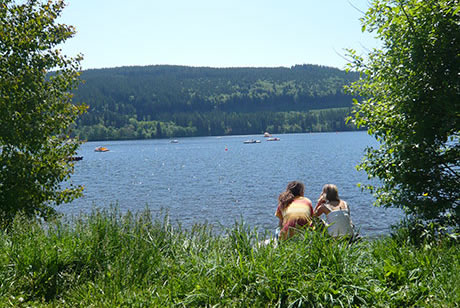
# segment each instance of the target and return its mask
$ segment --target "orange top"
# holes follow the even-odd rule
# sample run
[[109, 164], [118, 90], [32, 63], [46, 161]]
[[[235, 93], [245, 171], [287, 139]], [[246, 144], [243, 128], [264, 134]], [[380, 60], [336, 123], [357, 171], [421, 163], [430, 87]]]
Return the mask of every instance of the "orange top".
[[290, 204], [282, 210], [279, 205], [275, 214], [278, 218], [282, 219], [282, 232], [287, 232], [291, 227], [293, 228], [306, 225], [311, 225], [312, 220], [313, 210], [311, 202], [308, 198], [302, 197], [298, 197]]

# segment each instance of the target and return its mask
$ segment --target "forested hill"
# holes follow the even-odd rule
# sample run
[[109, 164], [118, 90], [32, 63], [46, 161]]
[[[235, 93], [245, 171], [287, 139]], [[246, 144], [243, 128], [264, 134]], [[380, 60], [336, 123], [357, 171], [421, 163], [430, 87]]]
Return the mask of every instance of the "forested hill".
[[[89, 112], [80, 119], [76, 132], [81, 138], [91, 140], [211, 135], [261, 133], [265, 131], [276, 133], [339, 130], [351, 129], [342, 121], [352, 104], [352, 98], [343, 92], [343, 86], [357, 79], [357, 75], [334, 68], [312, 65], [297, 65], [290, 68], [219, 68], [159, 65], [140, 67], [125, 67], [82, 71], [83, 84], [75, 91], [74, 102], [78, 103], [83, 102], [89, 106]], [[320, 111], [310, 111], [319, 109], [331, 109]]]

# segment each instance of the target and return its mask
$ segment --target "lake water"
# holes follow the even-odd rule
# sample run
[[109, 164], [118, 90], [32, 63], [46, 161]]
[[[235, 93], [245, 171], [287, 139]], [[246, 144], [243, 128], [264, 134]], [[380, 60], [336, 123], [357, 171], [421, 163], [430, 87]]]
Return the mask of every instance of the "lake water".
[[[237, 136], [181, 138], [178, 143], [171, 143], [167, 140], [150, 140], [89, 142], [82, 145], [78, 154], [85, 158], [78, 162], [71, 182], [85, 186], [84, 197], [57, 208], [66, 214], [77, 214], [81, 212], [90, 212], [94, 207], [105, 208], [116, 203], [121, 211], [138, 211], [149, 207], [153, 212], [168, 211], [171, 221], [179, 222], [185, 227], [204, 222], [216, 225], [231, 226], [242, 218], [248, 225], [264, 230], [273, 230], [277, 225], [277, 219], [274, 215], [278, 196], [285, 188], [289, 181], [300, 180], [306, 184], [306, 195], [315, 203], [324, 184], [333, 183], [338, 186], [340, 197], [349, 203], [353, 221], [362, 234], [373, 236], [388, 233], [390, 226], [401, 219], [402, 215], [399, 210], [372, 207], [374, 199], [368, 192], [362, 192], [357, 183], [367, 183], [366, 173], [356, 171], [355, 167], [363, 155], [366, 146], [376, 145], [375, 141], [364, 132], [341, 132], [333, 133], [289, 134], [279, 135], [281, 141], [266, 141], [263, 136]], [[93, 152], [96, 146], [108, 147], [110, 152]], [[259, 139], [262, 143], [244, 144], [244, 139]]]

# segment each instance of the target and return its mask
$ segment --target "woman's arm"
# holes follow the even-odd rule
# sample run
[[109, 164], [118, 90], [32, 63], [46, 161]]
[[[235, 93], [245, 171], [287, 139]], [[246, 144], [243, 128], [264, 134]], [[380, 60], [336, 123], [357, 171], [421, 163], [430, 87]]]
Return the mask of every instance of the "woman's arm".
[[283, 219], [279, 217], [277, 218], [279, 218], [279, 222], [278, 227], [282, 228], [283, 226]]
[[326, 197], [324, 193], [321, 193], [320, 197], [319, 197], [316, 205], [314, 211], [316, 212], [322, 204], [326, 203], [327, 202]]
[[323, 207], [323, 203], [318, 203], [315, 208], [315, 210], [313, 216], [318, 216], [318, 217], [322, 215], [323, 214], [327, 214], [327, 213], [324, 206]]
[[314, 216], [319, 216], [324, 213], [326, 214], [328, 214], [324, 212], [324, 208], [323, 203], [324, 205], [327, 201], [324, 194], [322, 193], [319, 198], [315, 207], [314, 212]]
[[280, 206], [279, 204], [275, 213], [275, 216], [278, 217], [279, 221], [278, 227], [279, 226], [281, 229], [283, 226], [283, 220], [282, 213], [280, 207]]

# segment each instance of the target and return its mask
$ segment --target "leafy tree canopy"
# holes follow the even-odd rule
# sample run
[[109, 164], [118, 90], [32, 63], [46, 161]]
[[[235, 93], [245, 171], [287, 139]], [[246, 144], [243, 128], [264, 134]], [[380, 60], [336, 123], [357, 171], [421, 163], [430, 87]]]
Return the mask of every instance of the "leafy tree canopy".
[[61, 187], [61, 183], [69, 178], [73, 165], [67, 159], [76, 152], [79, 142], [68, 138], [69, 128], [75, 121], [77, 116], [85, 110], [85, 106], [76, 106], [72, 104], [70, 91], [75, 87], [78, 81], [79, 58], [66, 58], [56, 47], [74, 34], [74, 29], [70, 26], [58, 24], [56, 20], [65, 6], [63, 1], [50, 1], [46, 2], [34, 0], [24, 1], [2, 0], [0, 4], [0, 139], [0, 227], [5, 227], [19, 210], [29, 217], [37, 216], [47, 218], [53, 213], [52, 203], [59, 204], [73, 199], [81, 193], [81, 187]]
[[354, 120], [358, 125], [367, 127], [369, 133], [375, 136], [381, 143], [379, 149], [368, 149], [367, 154], [359, 167], [367, 172], [370, 178], [378, 178], [382, 181], [379, 186], [369, 187], [377, 196], [377, 205], [400, 207], [412, 217], [439, 222], [449, 222], [458, 227], [459, 223], [460, 174], [459, 161], [460, 57], [460, 9], [458, 0], [374, 0], [370, 8], [362, 19], [363, 29], [376, 34], [383, 44], [381, 49], [370, 52], [367, 59], [360, 57], [352, 49], [349, 54], [352, 58], [351, 68], [361, 73], [361, 78], [349, 88], [350, 93], [365, 98], [360, 102], [356, 102]]

